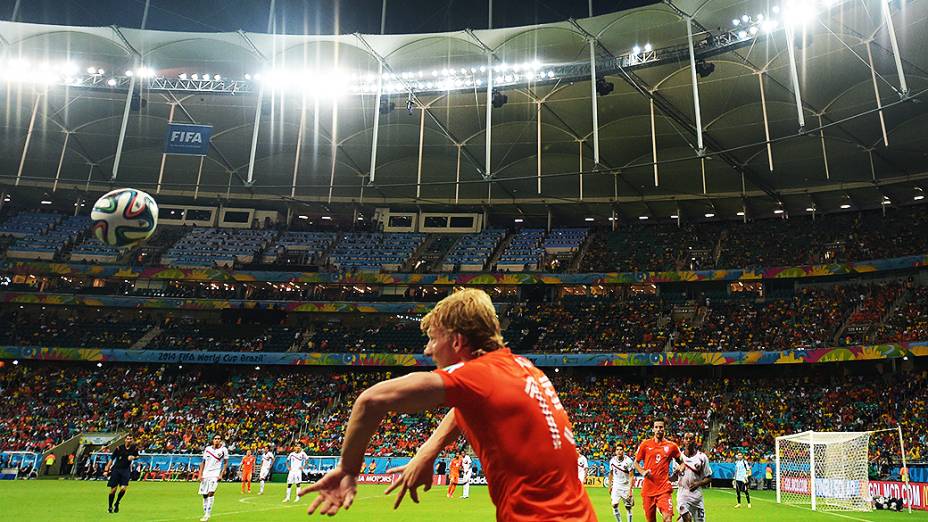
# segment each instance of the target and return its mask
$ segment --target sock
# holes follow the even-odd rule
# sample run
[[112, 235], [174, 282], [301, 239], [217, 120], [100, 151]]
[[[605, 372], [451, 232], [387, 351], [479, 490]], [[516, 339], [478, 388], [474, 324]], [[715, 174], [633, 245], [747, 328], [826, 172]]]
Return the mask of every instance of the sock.
[[264, 488], [265, 482], [266, 481], [262, 480], [260, 482], [260, 488], [259, 492], [262, 493], [264, 492]]
[[616, 504], [614, 507], [613, 505], [613, 513], [615, 517], [617, 522], [622, 522], [619, 508]]
[[208, 514], [208, 498], [207, 496], [203, 496], [203, 508], [204, 514]]
[[290, 500], [291, 496], [291, 486], [288, 484], [287, 486], [285, 500]]
[[627, 515], [628, 521], [628, 522], [632, 522], [632, 513], [630, 508]]
[[213, 498], [212, 496], [207, 498], [207, 514], [211, 514], [212, 509], [214, 500], [214, 496]]
[[300, 500], [299, 493], [301, 483], [297, 483], [295, 486], [294, 491], [294, 502], [296, 502]]
[[120, 491], [116, 499], [115, 504], [118, 506], [125, 493], [125, 491]]
[[114, 491], [109, 494], [108, 501], [109, 508], [112, 508], [115, 495]]
[[746, 500], [749, 505], [751, 502], [750, 498], [750, 494], [747, 488], [746, 487], [745, 492]]

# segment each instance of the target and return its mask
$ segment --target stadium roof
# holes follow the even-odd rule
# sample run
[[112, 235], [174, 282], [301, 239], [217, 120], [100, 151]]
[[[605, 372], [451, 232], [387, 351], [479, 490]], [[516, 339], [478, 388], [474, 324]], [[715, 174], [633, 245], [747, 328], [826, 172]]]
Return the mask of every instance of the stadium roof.
[[[784, 31], [778, 28], [717, 46], [723, 35], [776, 17], [772, 2], [728, 0], [677, 0], [585, 19], [533, 26], [434, 34], [305, 36], [244, 33], [187, 33], [104, 27], [79, 27], [0, 22], [4, 66], [11, 60], [62, 62], [105, 69], [103, 77], [144, 65], [166, 79], [198, 72], [238, 79], [268, 71], [347, 70], [362, 77], [378, 73], [378, 59], [398, 75], [484, 66], [491, 51], [494, 65], [538, 62], [559, 75], [537, 83], [513, 83], [499, 88], [509, 101], [492, 112], [491, 182], [484, 178], [486, 93], [481, 87], [417, 90], [409, 115], [404, 91], [388, 96], [397, 109], [380, 117], [375, 183], [367, 184], [376, 104], [373, 94], [350, 94], [339, 98], [336, 129], [332, 101], [308, 99], [304, 114], [300, 92], [267, 88], [251, 188], [246, 183], [259, 82], [246, 83], [236, 94], [182, 89], [145, 88], [141, 94], [148, 104], [130, 113], [117, 184], [153, 190], [159, 176], [168, 118], [214, 126], [212, 145], [203, 165], [197, 196], [280, 201], [289, 198], [297, 160], [295, 200], [324, 203], [330, 201], [395, 206], [478, 207], [488, 205], [521, 213], [557, 205], [566, 212], [606, 217], [615, 209], [625, 217], [733, 216], [745, 206], [750, 216], [771, 216], [780, 205], [789, 213], [879, 207], [885, 195], [894, 204], [910, 203], [921, 186], [928, 188], [926, 104], [918, 103], [928, 85], [928, 2], [892, 2], [893, 19], [911, 99], [902, 101], [889, 35], [878, 0], [814, 2], [822, 10], [806, 24], [796, 49], [807, 133], [800, 133]], [[22, 170], [21, 186], [49, 191], [60, 170], [59, 188], [101, 192], [109, 186], [127, 91], [124, 76], [116, 86], [50, 86], [44, 96], [34, 84], [11, 82], [0, 94], [4, 109], [0, 139], [0, 180], [11, 185]], [[699, 56], [716, 66], [713, 73], [699, 80], [700, 105], [706, 140], [706, 158], [697, 155], [692, 88], [686, 46], [686, 16], [693, 17]], [[162, 198], [193, 195], [201, 163], [198, 157], [168, 156], [164, 161]], [[598, 98], [600, 165], [593, 161], [588, 39], [594, 39], [598, 62], [615, 91]], [[637, 46], [655, 48], [654, 59], [643, 58], [633, 67], [611, 66]], [[37, 117], [23, 166], [19, 165], [35, 103]], [[885, 146], [873, 85], [879, 89], [889, 146]], [[771, 146], [768, 158], [760, 90], [763, 83]], [[652, 99], [659, 182], [652, 161]], [[320, 84], [331, 79], [310, 76], [299, 81]], [[420, 179], [420, 122], [423, 126]], [[876, 74], [868, 66], [868, 45]]]

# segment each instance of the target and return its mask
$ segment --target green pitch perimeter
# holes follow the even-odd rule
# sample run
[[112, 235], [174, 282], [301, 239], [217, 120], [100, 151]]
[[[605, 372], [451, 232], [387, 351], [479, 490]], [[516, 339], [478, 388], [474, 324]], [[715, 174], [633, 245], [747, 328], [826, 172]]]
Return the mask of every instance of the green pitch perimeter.
[[[108, 490], [103, 482], [42, 480], [38, 481], [0, 481], [0, 518], [9, 521], [100, 521], [113, 520], [161, 522], [197, 521], [202, 515], [202, 506], [196, 483], [133, 482], [118, 514], [107, 514], [106, 507]], [[342, 512], [334, 519], [345, 521], [414, 521], [467, 522], [494, 520], [494, 511], [485, 487], [472, 487], [470, 499], [461, 499], [459, 487], [453, 500], [445, 497], [445, 487], [436, 488], [424, 495], [421, 504], [415, 505], [407, 498], [398, 511], [392, 511], [392, 497], [384, 497], [382, 486], [361, 486], [354, 506], [347, 512]], [[752, 497], [754, 507], [736, 509], [733, 491], [726, 489], [713, 489], [706, 492], [707, 518], [713, 522], [747, 522], [771, 520], [777, 522], [905, 521], [928, 520], [928, 512], [898, 513], [881, 512], [859, 513], [816, 513], [804, 508], [777, 505], [771, 492], [755, 493]], [[281, 484], [268, 484], [264, 495], [259, 497], [255, 486], [251, 494], [241, 495], [238, 483], [222, 483], [218, 490], [211, 520], [222, 522], [246, 521], [251, 522], [293, 520], [305, 520], [308, 498], [296, 503], [281, 503], [285, 490]], [[602, 488], [589, 488], [588, 492], [602, 522], [614, 521], [607, 491]], [[639, 506], [635, 505], [635, 522], [645, 522]]]

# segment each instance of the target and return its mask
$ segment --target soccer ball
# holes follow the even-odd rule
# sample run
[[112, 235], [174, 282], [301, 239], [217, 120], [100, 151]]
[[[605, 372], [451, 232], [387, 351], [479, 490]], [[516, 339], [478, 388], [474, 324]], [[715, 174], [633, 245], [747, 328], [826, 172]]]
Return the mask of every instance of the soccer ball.
[[126, 247], [148, 238], [154, 233], [158, 218], [158, 207], [153, 198], [147, 193], [132, 188], [124, 188], [108, 192], [98, 199], [91, 212], [92, 228], [94, 236], [107, 245], [118, 247]]

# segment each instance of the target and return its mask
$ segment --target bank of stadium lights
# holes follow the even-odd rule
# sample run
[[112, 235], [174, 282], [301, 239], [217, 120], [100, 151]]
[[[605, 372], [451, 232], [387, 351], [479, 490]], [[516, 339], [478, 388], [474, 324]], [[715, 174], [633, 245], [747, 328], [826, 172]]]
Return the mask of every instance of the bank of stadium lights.
[[800, 28], [809, 24], [821, 13], [837, 5], [840, 0], [789, 0], [781, 6], [774, 5], [767, 14], [761, 13], [754, 15], [744, 14], [740, 17], [732, 19], [731, 24], [739, 39], [746, 39], [755, 37], [761, 34], [769, 34], [785, 26]]
[[914, 201], [920, 201], [924, 199], [925, 197], [924, 189], [921, 187], [915, 187], [915, 193], [913, 197]]
[[[337, 70], [296, 70], [276, 69], [252, 75], [245, 75], [245, 79], [258, 81], [273, 89], [298, 89], [311, 93], [339, 95], [348, 92], [356, 94], [375, 94], [379, 86], [384, 94], [390, 95], [411, 91], [445, 91], [484, 87], [487, 81], [488, 72], [486, 65], [466, 67], [445, 67], [438, 69], [383, 73], [380, 77], [372, 73], [355, 73]], [[554, 70], [545, 67], [538, 61], [518, 64], [500, 64], [492, 67], [494, 86], [505, 86], [530, 82], [555, 80], [557, 76]], [[203, 76], [190, 75], [195, 81]]]

